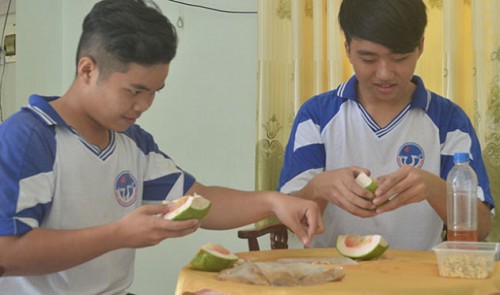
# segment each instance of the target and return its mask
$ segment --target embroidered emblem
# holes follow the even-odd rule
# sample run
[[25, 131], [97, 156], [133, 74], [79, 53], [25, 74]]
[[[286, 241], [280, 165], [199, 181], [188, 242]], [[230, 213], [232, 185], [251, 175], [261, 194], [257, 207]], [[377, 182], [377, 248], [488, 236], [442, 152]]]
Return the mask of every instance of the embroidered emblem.
[[418, 168], [421, 168], [423, 165], [425, 157], [423, 150], [418, 144], [411, 142], [404, 144], [400, 149], [397, 156], [397, 160], [399, 167], [406, 165]]
[[122, 171], [117, 177], [115, 181], [115, 197], [119, 204], [123, 206], [123, 207], [127, 207], [134, 203], [137, 198], [137, 181], [133, 175], [128, 171]]

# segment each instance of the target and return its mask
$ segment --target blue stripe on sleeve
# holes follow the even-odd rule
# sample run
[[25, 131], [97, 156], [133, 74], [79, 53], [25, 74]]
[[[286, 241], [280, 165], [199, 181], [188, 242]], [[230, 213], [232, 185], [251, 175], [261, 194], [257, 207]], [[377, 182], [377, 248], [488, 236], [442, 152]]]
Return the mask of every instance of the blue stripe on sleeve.
[[[27, 109], [23, 109], [10, 117], [0, 125], [0, 164], [0, 178], [2, 182], [0, 189], [0, 235], [18, 234], [20, 228], [26, 228], [17, 221], [13, 221], [14, 216], [21, 216], [16, 212], [20, 199], [20, 181], [29, 177], [42, 173], [48, 172], [52, 170], [55, 157], [55, 145], [54, 128], [45, 124], [34, 116], [32, 112]], [[23, 217], [27, 217], [35, 219], [39, 222], [42, 220], [47, 207], [40, 211], [36, 206], [23, 212]], [[24, 204], [31, 200], [23, 200]]]
[[[490, 189], [489, 181], [480, 148], [480, 144], [477, 135], [469, 118], [465, 112], [460, 107], [450, 100], [438, 96], [437, 94], [433, 93], [428, 113], [433, 122], [440, 127], [440, 144], [442, 145], [446, 143], [448, 133], [455, 130], [459, 130], [470, 136], [471, 146], [469, 151], [457, 150], [454, 152], [469, 152], [472, 156], [470, 164], [478, 176], [478, 184], [482, 189], [484, 194], [485, 202], [492, 207], [494, 207], [494, 201]], [[446, 179], [449, 172], [454, 165], [452, 153], [446, 154], [441, 153], [441, 178]]]
[[[190, 174], [177, 167], [179, 169], [179, 173], [173, 173], [157, 179], [145, 182], [144, 185], [143, 199], [153, 201], [162, 201], [170, 192], [174, 184], [178, 181], [179, 177], [183, 177], [183, 193], [184, 195], [195, 182], [195, 178]], [[137, 145], [140, 150], [146, 155], [152, 152], [160, 154], [167, 159], [171, 159], [168, 155], [162, 152], [158, 147], [154, 140], [153, 136], [144, 130], [138, 125], [134, 125], [125, 131], [125, 132]]]
[[[283, 187], [284, 185], [296, 176], [307, 170], [320, 168], [324, 169], [326, 156], [324, 143], [314, 139], [321, 139], [321, 133], [326, 126], [338, 112], [341, 106], [347, 99], [340, 98], [336, 96], [336, 91], [331, 91], [318, 95], [306, 101], [300, 109], [294, 121], [285, 153], [284, 165], [281, 171], [279, 183], [279, 188]], [[295, 144], [300, 137], [304, 138], [304, 136], [309, 137], [310, 144], [302, 144], [296, 149]], [[315, 128], [316, 125], [319, 129], [307, 130], [305, 128]], [[305, 124], [308, 121], [312, 122]], [[300, 140], [297, 142], [304, 142]]]
[[178, 182], [180, 177], [184, 177], [183, 194], [186, 194], [187, 190], [193, 185], [194, 181], [194, 177], [187, 173], [178, 172], [156, 179], [149, 181], [144, 181], [144, 186], [143, 199], [150, 201], [162, 201], [165, 199], [176, 182]]

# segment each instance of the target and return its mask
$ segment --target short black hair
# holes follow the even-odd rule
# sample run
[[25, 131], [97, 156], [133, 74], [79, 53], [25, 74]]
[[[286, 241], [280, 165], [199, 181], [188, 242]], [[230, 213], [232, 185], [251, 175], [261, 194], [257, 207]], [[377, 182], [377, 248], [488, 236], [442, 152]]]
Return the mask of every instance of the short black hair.
[[169, 64], [176, 54], [178, 40], [175, 28], [154, 2], [145, 0], [102, 0], [95, 5], [85, 18], [82, 27], [82, 32], [78, 46], [76, 60], [77, 65], [82, 57], [87, 56], [94, 59], [100, 72], [100, 79], [104, 79], [111, 73], [117, 71], [126, 72], [129, 63], [136, 63], [147, 66], [162, 63]]
[[384, 46], [396, 53], [405, 53], [413, 51], [419, 45], [424, 33], [427, 21], [426, 7], [422, 0], [343, 0], [340, 9], [338, 18], [340, 26], [346, 38], [347, 43], [350, 44], [352, 38], [357, 38], [367, 40]]

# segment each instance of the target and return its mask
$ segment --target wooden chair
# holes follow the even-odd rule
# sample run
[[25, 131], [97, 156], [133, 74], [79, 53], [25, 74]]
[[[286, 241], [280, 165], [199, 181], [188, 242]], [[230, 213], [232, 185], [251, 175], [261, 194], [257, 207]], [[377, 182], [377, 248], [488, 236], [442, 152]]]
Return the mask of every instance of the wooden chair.
[[269, 234], [270, 236], [270, 243], [271, 249], [288, 249], [288, 229], [285, 225], [281, 224], [277, 224], [261, 229], [238, 230], [238, 237], [242, 239], [248, 239], [248, 246], [250, 251], [259, 251], [260, 249], [259, 244], [257, 238]]

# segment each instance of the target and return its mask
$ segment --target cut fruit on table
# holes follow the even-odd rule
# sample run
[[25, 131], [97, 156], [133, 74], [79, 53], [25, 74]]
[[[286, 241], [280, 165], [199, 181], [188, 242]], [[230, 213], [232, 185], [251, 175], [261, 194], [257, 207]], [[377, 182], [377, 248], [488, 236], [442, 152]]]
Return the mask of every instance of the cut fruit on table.
[[203, 245], [197, 253], [193, 258], [190, 263], [191, 267], [198, 270], [207, 271], [217, 272], [230, 267], [234, 265], [239, 258], [238, 256], [237, 256], [227, 249], [220, 245], [215, 243], [208, 243]]
[[364, 260], [376, 258], [383, 254], [389, 246], [386, 240], [380, 235], [340, 235], [337, 239], [336, 247], [339, 253], [344, 256], [351, 258], [360, 260]]
[[200, 195], [196, 194], [191, 196], [187, 195], [182, 197], [171, 202], [167, 201], [163, 201], [164, 205], [169, 203], [173, 204], [170, 212], [164, 215], [164, 218], [170, 220], [178, 220], [199, 219], [203, 219], [207, 215], [209, 211], [211, 206], [211, 202]]

